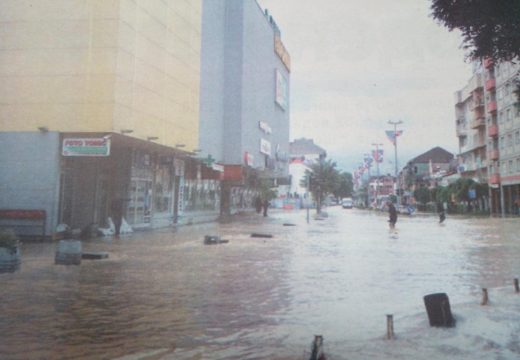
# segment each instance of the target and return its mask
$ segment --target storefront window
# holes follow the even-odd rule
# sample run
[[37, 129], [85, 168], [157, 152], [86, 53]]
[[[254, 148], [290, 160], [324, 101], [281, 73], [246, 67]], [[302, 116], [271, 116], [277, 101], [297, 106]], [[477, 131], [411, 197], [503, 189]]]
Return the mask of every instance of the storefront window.
[[157, 170], [155, 174], [154, 203], [154, 213], [167, 213], [172, 211], [172, 202], [173, 186], [171, 168], [169, 165], [163, 165]]

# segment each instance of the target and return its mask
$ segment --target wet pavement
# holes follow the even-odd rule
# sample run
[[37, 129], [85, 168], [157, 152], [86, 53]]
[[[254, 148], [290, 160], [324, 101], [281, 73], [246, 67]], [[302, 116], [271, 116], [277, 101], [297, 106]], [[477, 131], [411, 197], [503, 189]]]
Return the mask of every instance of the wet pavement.
[[[186, 226], [176, 231], [167, 229], [151, 232], [139, 232], [116, 239], [102, 238], [83, 242], [84, 251], [107, 251], [111, 257], [100, 261], [83, 260], [81, 266], [54, 266], [55, 244], [23, 244], [21, 270], [13, 274], [0, 274], [0, 359], [113, 359], [117, 358], [180, 359], [303, 359], [314, 334], [322, 334], [331, 359], [439, 358], [484, 359], [520, 358], [519, 325], [520, 296], [506, 303], [516, 318], [505, 341], [488, 347], [478, 345], [479, 332], [468, 334], [461, 325], [454, 338], [469, 340], [447, 347], [443, 338], [449, 332], [429, 333], [422, 297], [433, 292], [448, 292], [454, 313], [470, 317], [479, 310], [467, 304], [478, 304], [482, 286], [497, 291], [512, 285], [513, 278], [520, 276], [518, 219], [449, 217], [442, 227], [434, 216], [399, 217], [399, 237], [389, 238], [385, 214], [334, 207], [328, 210], [330, 217], [306, 224], [305, 211], [273, 211], [267, 219], [255, 214], [238, 216], [232, 223]], [[386, 314], [394, 314], [399, 347], [382, 340], [386, 330]], [[219, 235], [230, 243], [217, 245], [203, 245], [204, 235]], [[422, 357], [412, 351], [417, 345], [430, 348]], [[273, 238], [251, 238], [253, 232], [273, 234]], [[433, 342], [419, 338], [423, 329]]]

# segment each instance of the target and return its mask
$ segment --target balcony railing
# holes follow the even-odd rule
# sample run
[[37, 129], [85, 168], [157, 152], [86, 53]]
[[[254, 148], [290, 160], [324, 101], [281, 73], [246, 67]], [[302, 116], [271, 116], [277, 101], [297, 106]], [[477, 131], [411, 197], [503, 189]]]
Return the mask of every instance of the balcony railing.
[[476, 118], [471, 121], [471, 128], [474, 129], [484, 126], [485, 126], [485, 120], [483, 116], [477, 116], [477, 111], [475, 111], [475, 114]]
[[457, 126], [456, 129], [456, 136], [459, 137], [463, 136], [467, 136], [467, 131], [465, 127]]
[[488, 136], [491, 137], [497, 137], [498, 135], [498, 126], [495, 124], [493, 124], [488, 126]]
[[493, 101], [488, 102], [487, 107], [487, 111], [491, 113], [497, 111], [497, 102], [493, 100]]
[[485, 87], [487, 91], [490, 91], [496, 87], [496, 79], [494, 78], [490, 79], [489, 78], [486, 82]]

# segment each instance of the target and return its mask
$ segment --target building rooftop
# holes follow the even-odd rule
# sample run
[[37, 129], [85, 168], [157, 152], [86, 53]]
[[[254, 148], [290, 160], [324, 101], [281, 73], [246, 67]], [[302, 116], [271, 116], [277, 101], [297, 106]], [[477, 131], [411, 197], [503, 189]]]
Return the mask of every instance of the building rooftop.
[[316, 154], [320, 156], [326, 157], [326, 150], [319, 146], [314, 143], [313, 139], [300, 138], [295, 140], [289, 144], [290, 146], [290, 155], [293, 156], [303, 155]]
[[433, 163], [449, 163], [454, 159], [454, 155], [446, 150], [440, 147], [435, 147], [430, 150], [416, 157], [409, 161], [409, 163], [429, 163], [430, 161]]

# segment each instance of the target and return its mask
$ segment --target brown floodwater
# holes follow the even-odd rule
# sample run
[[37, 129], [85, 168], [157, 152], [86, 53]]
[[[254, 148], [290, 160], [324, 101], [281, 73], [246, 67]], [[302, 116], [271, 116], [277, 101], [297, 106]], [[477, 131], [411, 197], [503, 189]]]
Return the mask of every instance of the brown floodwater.
[[[80, 266], [54, 265], [55, 243], [23, 243], [21, 269], [13, 274], [0, 274], [0, 359], [115, 359], [119, 358], [178, 359], [302, 359], [315, 334], [324, 334], [326, 347], [338, 358], [375, 358], [362, 353], [346, 355], [352, 343], [370, 341], [384, 334], [384, 315], [389, 312], [410, 315], [402, 324], [413, 326], [416, 319], [411, 315], [423, 313], [422, 296], [432, 292], [443, 291], [449, 293], [451, 302], [455, 304], [477, 295], [482, 287], [504, 286], [520, 273], [518, 230], [518, 219], [448, 218], [445, 226], [439, 226], [433, 216], [400, 217], [398, 239], [388, 238], [385, 214], [333, 208], [326, 220], [305, 222], [305, 211], [272, 212], [268, 218], [255, 215], [242, 215], [226, 225], [215, 223], [136, 233], [118, 238], [100, 238], [82, 242], [85, 251], [109, 251], [109, 260], [83, 260]], [[230, 243], [210, 246], [202, 244], [205, 234], [219, 235]], [[273, 234], [274, 238], [251, 238], [252, 231]], [[285, 221], [297, 226], [282, 226]]]

